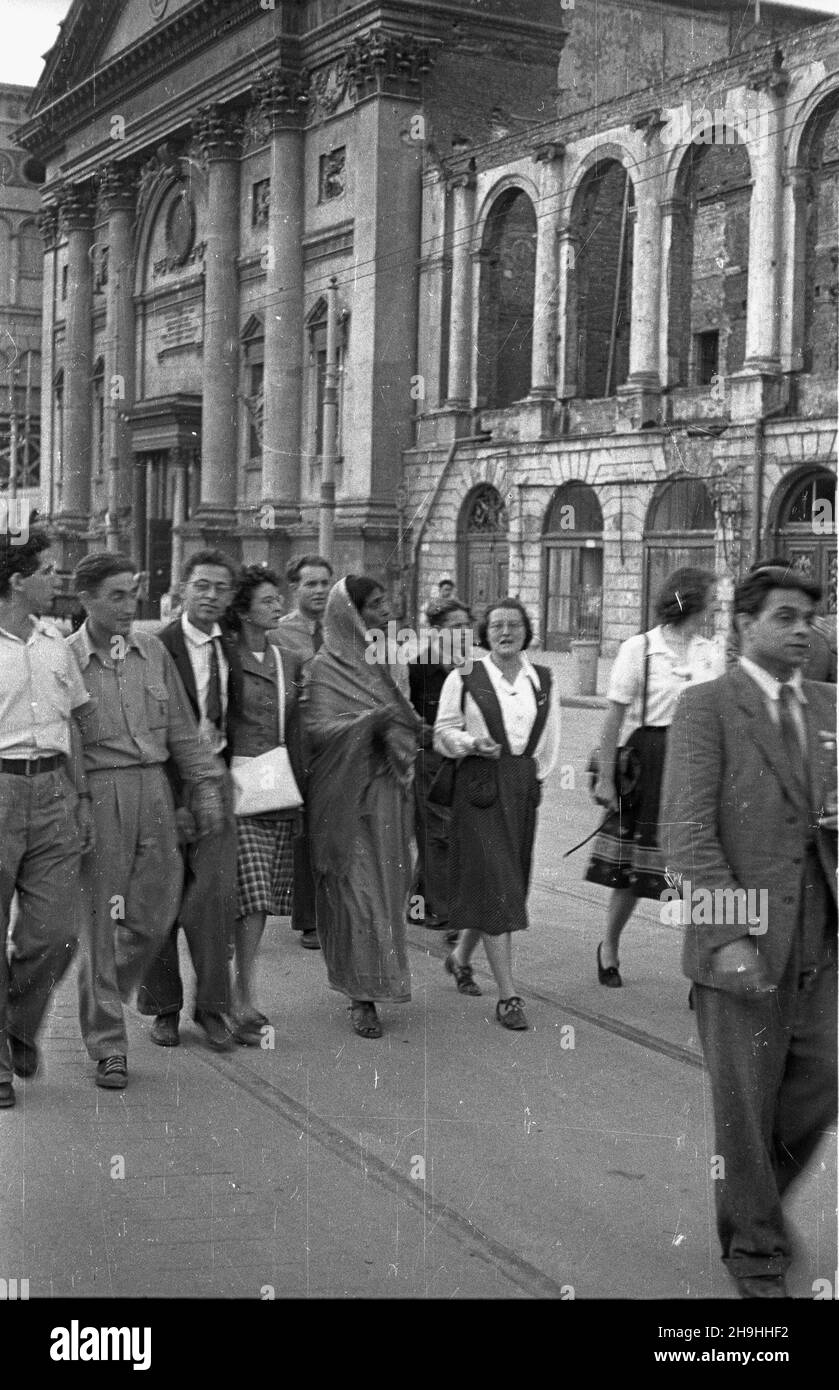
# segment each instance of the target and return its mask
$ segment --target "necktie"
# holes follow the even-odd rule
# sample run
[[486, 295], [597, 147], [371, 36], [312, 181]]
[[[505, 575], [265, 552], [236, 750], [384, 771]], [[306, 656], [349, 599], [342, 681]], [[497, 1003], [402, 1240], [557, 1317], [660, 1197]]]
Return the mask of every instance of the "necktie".
[[808, 799], [806, 754], [800, 739], [792, 711], [792, 703], [795, 697], [791, 686], [787, 682], [780, 685], [779, 698], [779, 727], [783, 743], [799, 789], [806, 800]]
[[216, 641], [212, 639], [210, 643], [210, 674], [206, 700], [206, 717], [209, 722], [220, 728], [222, 721], [222, 698], [220, 670]]
[[316, 620], [312, 637], [314, 652], [318, 652], [323, 643], [323, 637], [322, 624], [320, 620]]

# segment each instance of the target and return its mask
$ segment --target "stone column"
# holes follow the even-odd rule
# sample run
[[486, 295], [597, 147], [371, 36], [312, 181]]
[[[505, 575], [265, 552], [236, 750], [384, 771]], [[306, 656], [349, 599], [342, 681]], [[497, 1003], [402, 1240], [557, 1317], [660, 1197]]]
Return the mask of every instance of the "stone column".
[[531, 381], [530, 396], [553, 398], [556, 392], [556, 337], [558, 282], [558, 237], [561, 208], [561, 162], [565, 147], [558, 144], [549, 144], [537, 150], [532, 158], [540, 165], [539, 200], [537, 211], [537, 231]]
[[58, 208], [53, 205], [45, 205], [39, 217], [39, 226], [44, 246], [44, 269], [42, 291], [42, 379], [41, 402], [41, 493], [46, 499], [46, 514], [51, 519], [54, 511], [55, 488], [57, 479], [57, 441], [54, 437], [53, 425], [55, 361], [55, 330], [56, 296], [58, 292], [57, 277]]
[[[689, 335], [689, 318], [685, 324], [686, 306], [678, 300], [671, 304], [673, 278], [679, 271], [679, 259], [683, 255], [689, 212], [688, 202], [683, 198], [672, 198], [660, 204], [660, 260], [661, 266], [660, 285], [658, 349], [659, 376], [663, 386], [687, 385], [687, 355], [682, 369], [682, 353], [678, 349], [681, 334]], [[685, 282], [689, 292], [691, 282], [688, 272]]]
[[418, 415], [439, 409], [443, 398], [443, 353], [444, 287], [447, 260], [444, 249], [445, 219], [445, 185], [439, 170], [433, 169], [424, 174], [422, 182], [422, 232], [419, 277], [418, 367], [423, 382], [423, 396], [417, 401]]
[[131, 472], [133, 465], [130, 430], [127, 414], [134, 401], [135, 341], [134, 303], [132, 278], [133, 222], [135, 203], [135, 185], [132, 171], [110, 164], [103, 172], [99, 198], [108, 218], [108, 276], [106, 288], [106, 331], [104, 384], [106, 408], [105, 419], [105, 455], [108, 461], [107, 548], [113, 551], [120, 550], [121, 526], [131, 505]]
[[203, 355], [201, 499], [198, 524], [227, 531], [234, 522], [237, 493], [239, 285], [238, 262], [240, 201], [239, 194], [240, 123], [237, 116], [212, 105], [200, 112], [195, 125], [208, 171], [207, 224], [205, 263], [205, 325]]
[[658, 337], [661, 287], [660, 239], [661, 235], [657, 179], [647, 173], [637, 182], [633, 224], [633, 251], [630, 324], [629, 371], [626, 383], [616, 386], [623, 413], [627, 413], [633, 429], [658, 421], [660, 410], [659, 341]]
[[182, 530], [186, 520], [187, 498], [187, 473], [189, 462], [189, 451], [177, 448], [170, 451], [169, 462], [174, 471], [174, 481], [172, 515], [172, 537], [170, 591], [179, 590], [184, 559], [184, 542]]
[[265, 389], [262, 454], [262, 500], [275, 508], [275, 525], [297, 521], [301, 482], [301, 416], [303, 381], [303, 236], [304, 193], [302, 117], [308, 100], [306, 86], [298, 75], [278, 70], [271, 75], [259, 107], [271, 130], [270, 198], [265, 296]]
[[92, 220], [92, 203], [89, 191], [81, 186], [67, 188], [61, 199], [61, 218], [68, 245], [64, 378], [64, 439], [63, 486], [60, 519], [68, 530], [87, 531], [91, 504], [91, 385], [93, 338], [92, 333], [92, 268], [90, 256]]
[[471, 258], [475, 196], [475, 180], [472, 174], [463, 174], [449, 181], [453, 205], [452, 230], [452, 266], [447, 407], [454, 410], [468, 411], [470, 404], [470, 363], [473, 333], [472, 316], [473, 280]]
[[577, 319], [576, 266], [579, 247], [579, 237], [577, 231], [568, 223], [557, 228], [558, 250], [557, 364], [557, 396], [562, 399], [573, 398], [577, 392]]
[[806, 219], [810, 174], [806, 168], [796, 167], [783, 175], [783, 187], [782, 282], [780, 291], [783, 317], [780, 327], [780, 363], [783, 371], [801, 371], [804, 367], [804, 342], [806, 283]]

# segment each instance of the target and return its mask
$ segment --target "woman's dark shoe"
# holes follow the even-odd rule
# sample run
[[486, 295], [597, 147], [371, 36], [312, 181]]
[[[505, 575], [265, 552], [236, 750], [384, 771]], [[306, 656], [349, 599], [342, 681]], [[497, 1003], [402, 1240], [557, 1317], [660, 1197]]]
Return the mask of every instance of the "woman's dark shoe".
[[376, 1011], [375, 1005], [369, 1001], [353, 1001], [349, 1010], [353, 1029], [359, 1036], [370, 1039], [376, 1039], [382, 1037], [382, 1027]]
[[622, 979], [617, 966], [613, 966], [603, 967], [601, 960], [601, 952], [602, 942], [598, 944], [597, 953], [597, 964], [598, 980], [600, 984], [612, 988], [622, 987]]
[[269, 1019], [258, 1010], [247, 1014], [236, 1017], [233, 1022], [232, 1035], [234, 1042], [242, 1046], [258, 1047], [262, 1046], [264, 1035], [262, 1030], [269, 1025]]
[[523, 1000], [517, 996], [512, 996], [507, 999], [499, 999], [496, 1008], [496, 1018], [506, 1028], [516, 1030], [527, 1030], [529, 1026], [523, 1007]]
[[444, 963], [445, 970], [454, 977], [458, 991], [463, 994], [475, 996], [480, 996], [482, 992], [474, 980], [472, 966], [459, 964], [452, 952], [446, 959]]

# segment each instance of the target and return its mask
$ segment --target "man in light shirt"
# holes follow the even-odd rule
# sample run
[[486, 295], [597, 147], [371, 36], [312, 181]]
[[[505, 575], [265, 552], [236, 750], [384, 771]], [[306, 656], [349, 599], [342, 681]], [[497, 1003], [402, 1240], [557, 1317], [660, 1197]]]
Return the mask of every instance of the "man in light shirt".
[[[25, 544], [7, 532], [0, 536], [0, 946], [0, 1109], [16, 1104], [11, 1074], [32, 1078], [40, 1066], [36, 1038], [52, 992], [70, 964], [81, 928], [80, 861], [92, 843], [92, 816], [79, 736], [71, 716], [88, 698], [79, 670], [57, 627], [38, 616], [48, 608], [56, 591], [55, 567], [46, 533], [32, 527]], [[11, 953], [6, 952], [12, 899], [18, 893], [18, 910], [11, 932]]]
[[[229, 949], [236, 919], [236, 830], [229, 775], [223, 775], [226, 819], [222, 835], [197, 840], [189, 802], [173, 761], [166, 765], [174, 795], [184, 861], [184, 889], [178, 916], [138, 994], [138, 1009], [143, 1013], [156, 1015], [150, 1036], [160, 1047], [179, 1044], [179, 1017], [185, 999], [178, 960], [178, 929], [183, 929], [196, 975], [195, 1019], [211, 1049], [225, 1052], [235, 1045], [227, 1020], [230, 1002]], [[180, 581], [185, 610], [157, 635], [172, 657], [205, 743], [228, 766], [230, 757], [225, 730], [229, 700], [230, 664], [227, 653], [228, 635], [221, 625], [233, 591], [238, 566], [220, 551], [207, 549], [194, 553], [186, 563]]]
[[[788, 1297], [784, 1278], [792, 1256], [781, 1200], [805, 1169], [836, 1115], [836, 687], [800, 677], [820, 590], [794, 569], [769, 566], [749, 573], [736, 588], [733, 610], [742, 650], [738, 665], [716, 680], [687, 689], [678, 702], [670, 733], [663, 799], [664, 846], [671, 879], [682, 886], [682, 918], [687, 920], [683, 966], [693, 985], [698, 1026], [710, 1080], [716, 1126], [714, 1188], [722, 1259], [744, 1298]], [[741, 911], [744, 899], [762, 907]]]

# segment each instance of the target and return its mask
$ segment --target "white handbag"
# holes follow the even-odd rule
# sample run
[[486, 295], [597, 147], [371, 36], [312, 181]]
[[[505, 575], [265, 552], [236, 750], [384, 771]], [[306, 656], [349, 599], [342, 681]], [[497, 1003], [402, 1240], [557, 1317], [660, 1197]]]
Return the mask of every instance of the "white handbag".
[[234, 787], [234, 812], [236, 816], [252, 816], [280, 810], [293, 810], [302, 806], [303, 799], [296, 782], [285, 743], [285, 690], [281, 658], [278, 650], [275, 657], [277, 672], [279, 727], [279, 746], [257, 757], [232, 756], [231, 771]]

